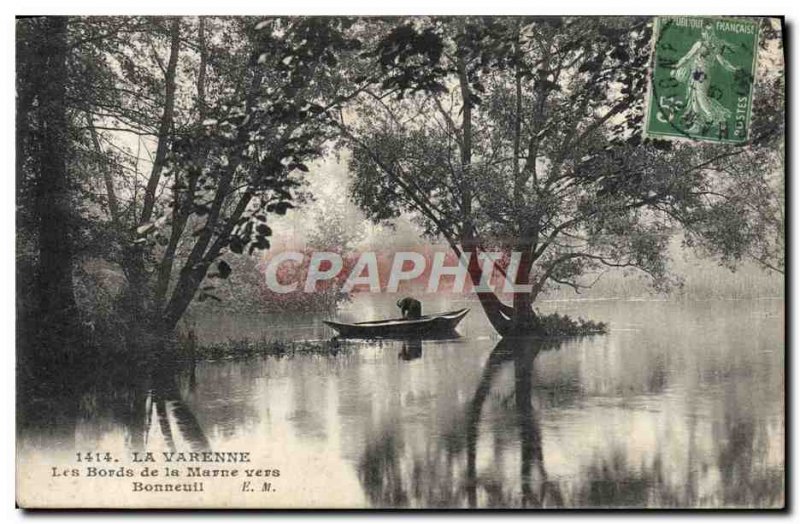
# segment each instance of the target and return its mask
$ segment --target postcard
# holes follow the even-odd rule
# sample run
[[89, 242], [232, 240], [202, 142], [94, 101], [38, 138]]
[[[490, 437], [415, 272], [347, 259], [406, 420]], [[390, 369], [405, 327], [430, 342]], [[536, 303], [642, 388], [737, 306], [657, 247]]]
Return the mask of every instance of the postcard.
[[745, 509], [778, 510], [786, 506], [785, 97], [784, 29], [781, 17], [676, 16], [41, 16], [16, 19], [16, 502], [24, 509]]

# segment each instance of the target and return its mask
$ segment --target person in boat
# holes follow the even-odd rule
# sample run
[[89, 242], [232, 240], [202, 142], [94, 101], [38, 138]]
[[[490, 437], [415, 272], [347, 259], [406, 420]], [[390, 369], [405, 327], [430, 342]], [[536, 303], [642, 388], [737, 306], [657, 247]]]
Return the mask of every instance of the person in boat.
[[422, 305], [420, 301], [410, 297], [405, 297], [397, 302], [397, 306], [400, 308], [403, 319], [419, 319], [422, 315]]

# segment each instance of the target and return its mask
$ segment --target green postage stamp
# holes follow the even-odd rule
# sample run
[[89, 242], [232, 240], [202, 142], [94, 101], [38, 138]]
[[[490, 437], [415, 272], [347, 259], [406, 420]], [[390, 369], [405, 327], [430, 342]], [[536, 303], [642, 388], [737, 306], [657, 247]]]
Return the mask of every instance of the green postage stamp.
[[734, 143], [745, 142], [748, 138], [751, 114], [758, 39], [758, 23], [742, 19], [675, 16], [656, 17], [654, 58], [648, 102], [646, 135], [657, 137], [676, 137]]

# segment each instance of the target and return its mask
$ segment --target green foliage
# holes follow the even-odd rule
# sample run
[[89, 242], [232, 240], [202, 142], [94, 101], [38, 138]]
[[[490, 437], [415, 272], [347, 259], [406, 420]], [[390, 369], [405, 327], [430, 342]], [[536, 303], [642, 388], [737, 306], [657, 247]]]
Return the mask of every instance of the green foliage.
[[[65, 79], [68, 96], [68, 156], [74, 204], [70, 227], [73, 249], [82, 259], [100, 258], [121, 265], [128, 283], [123, 301], [130, 310], [127, 314], [145, 319], [144, 323], [156, 329], [171, 329], [196, 295], [200, 301], [218, 301], [213, 282], [231, 277], [233, 266], [219, 258], [229, 253], [251, 255], [270, 248], [270, 216], [285, 214], [297, 204], [303, 177], [309, 173], [308, 163], [323, 154], [336, 129], [323, 114], [342, 105], [352, 91], [351, 70], [340, 67], [360, 50], [361, 42], [352, 36], [354, 20], [328, 17], [270, 18], [89, 17], [68, 19], [68, 73]], [[37, 78], [34, 22], [22, 21], [18, 35], [18, 53], [33, 59], [22, 62], [19, 78], [21, 89]], [[38, 219], [27, 201], [35, 185], [35, 174], [24, 168], [29, 151], [22, 149], [18, 199], [22, 227], [34, 228]], [[23, 149], [37, 145], [25, 135], [20, 142]], [[22, 237], [35, 244], [35, 234]]]
[[[359, 120], [348, 127], [348, 143], [353, 149], [354, 199], [373, 221], [388, 221], [406, 212], [414, 216], [426, 235], [443, 237], [454, 249], [501, 249], [527, 252], [534, 297], [549, 286], [567, 286], [577, 290], [592, 286], [594, 276], [608, 268], [631, 268], [643, 271], [657, 290], [668, 289], [676, 280], [669, 270], [669, 240], [681, 231], [688, 246], [731, 267], [747, 257], [782, 272], [783, 202], [774, 175], [781, 172], [783, 127], [782, 63], [759, 71], [756, 105], [762, 109], [746, 147], [641, 139], [652, 26], [648, 18], [424, 18], [392, 32], [379, 44], [380, 56], [392, 58], [377, 62], [388, 77], [383, 95], [359, 98]], [[417, 78], [413, 70], [429, 62], [439, 79]], [[436, 39], [433, 53], [424, 53], [419, 42]]]
[[[587, 287], [586, 277], [610, 267], [642, 269], [659, 289], [670, 285], [668, 239], [680, 229], [688, 246], [733, 268], [746, 258], [783, 272], [783, 137], [784, 83], [779, 31], [764, 23], [751, 143], [744, 147], [642, 140], [641, 129], [652, 28], [648, 18], [425, 17], [380, 19], [328, 17], [72, 17], [66, 20], [65, 129], [69, 208], [66, 240], [80, 263], [97, 258], [120, 267], [128, 283], [118, 305], [152, 328], [171, 329], [195, 297], [207, 304], [226, 299], [220, 289], [236, 277], [238, 255], [254, 255], [272, 247], [274, 218], [304, 203], [303, 184], [316, 160], [336, 146], [351, 149], [352, 198], [370, 219], [381, 222], [409, 213], [429, 238], [444, 237], [454, 249], [526, 251], [535, 296], [549, 286]], [[17, 207], [19, 272], [36, 268], [42, 210], [35, 209], [44, 124], [32, 94], [44, 77], [37, 18], [17, 21]], [[361, 230], [343, 218], [338, 203], [315, 218], [319, 226], [308, 235], [314, 247], [335, 247], [344, 252], [361, 240]], [[79, 300], [106, 300], [82, 273]], [[252, 273], [241, 280], [251, 297], [258, 288]], [[20, 274], [17, 281], [30, 284], [31, 275]], [[334, 304], [343, 297], [335, 295], [324, 300]]]
[[184, 344], [180, 344], [177, 350], [177, 357], [186, 359], [207, 360], [235, 360], [246, 359], [259, 356], [284, 357], [291, 357], [295, 355], [315, 355], [335, 357], [343, 353], [349, 353], [353, 348], [353, 344], [346, 341], [332, 340], [315, 341], [269, 340], [238, 339], [219, 343], [202, 344], [197, 346]]
[[577, 336], [599, 334], [605, 334], [608, 330], [607, 324], [603, 322], [596, 322], [579, 318], [575, 320], [565, 315], [560, 315], [556, 313], [546, 315], [541, 315], [537, 316], [536, 332], [548, 337]]
[[365, 225], [361, 217], [352, 213], [348, 204], [343, 196], [328, 195], [323, 206], [314, 209], [311, 215], [311, 229], [308, 234], [307, 245], [313, 249], [333, 251], [340, 253], [347, 253], [353, 250], [358, 243], [365, 238]]

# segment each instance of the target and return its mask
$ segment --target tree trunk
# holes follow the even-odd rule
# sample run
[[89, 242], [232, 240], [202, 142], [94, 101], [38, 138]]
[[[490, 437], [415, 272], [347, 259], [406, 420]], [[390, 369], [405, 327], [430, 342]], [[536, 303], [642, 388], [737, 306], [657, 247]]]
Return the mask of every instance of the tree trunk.
[[[470, 175], [472, 152], [472, 101], [464, 54], [459, 51], [456, 61], [462, 106], [461, 174], [461, 210], [463, 219], [462, 230], [462, 249], [471, 255], [468, 267], [468, 273], [474, 286], [479, 285], [483, 273], [478, 255], [479, 251], [479, 241], [475, 236], [474, 225], [472, 221], [472, 201], [473, 195]], [[490, 322], [495, 330], [502, 335], [508, 332], [511, 327], [510, 317], [511, 309], [500, 301], [495, 292], [476, 292], [478, 298]]]
[[[169, 240], [158, 269], [158, 277], [155, 294], [155, 307], [156, 311], [162, 312], [168, 291], [178, 245], [192, 211], [197, 183], [200, 176], [201, 169], [190, 169], [185, 181], [186, 190], [176, 191], [174, 199], [174, 211], [172, 228]], [[198, 123], [202, 124], [206, 117], [205, 82], [207, 63], [207, 57], [205, 33], [205, 19], [200, 16], [198, 32], [200, 59], [197, 86]], [[208, 153], [208, 148], [205, 144], [196, 150], [195, 165], [200, 166], [205, 164]]]
[[[192, 253], [183, 268], [170, 300], [163, 313], [161, 320], [162, 328], [168, 330], [172, 330], [184, 314], [206, 275], [210, 266], [218, 257], [222, 250], [227, 244], [227, 239], [249, 204], [254, 193], [247, 191], [240, 199], [215, 241], [204, 255], [201, 251], [196, 259]], [[216, 227], [216, 221], [213, 226], [206, 225], [206, 227]]]
[[[505, 305], [493, 291], [476, 291], [477, 296], [485, 313], [493, 328], [502, 336], [510, 332], [512, 325], [511, 321], [513, 310], [509, 306]], [[462, 241], [462, 247], [464, 251], [470, 254], [470, 256], [467, 272], [474, 287], [479, 287], [483, 274], [483, 270], [479, 258], [478, 242], [473, 238], [469, 237]]]
[[[117, 231], [120, 232], [121, 217], [120, 216], [119, 204], [116, 195], [112, 172], [108, 166], [104, 165], [101, 169], [103, 180], [105, 186], [108, 204], [109, 212], [112, 224]], [[98, 156], [98, 160], [104, 156], [104, 152], [95, 126], [93, 117], [91, 113], [87, 112], [85, 116], [90, 135], [95, 151]]]
[[39, 173], [35, 203], [35, 212], [39, 220], [38, 302], [40, 327], [50, 336], [45, 341], [67, 344], [75, 333], [77, 320], [72, 274], [73, 264], [70, 233], [71, 211], [67, 165], [67, 131], [66, 98], [67, 17], [47, 17], [41, 20], [42, 31], [40, 48], [37, 53], [42, 60], [42, 81], [38, 91], [39, 108], [38, 113], [38, 165]]
[[[513, 293], [513, 306], [506, 305], [494, 291], [476, 291], [476, 295], [493, 328], [502, 336], [515, 334], [520, 335], [533, 333], [536, 328], [536, 316], [533, 309], [533, 295], [528, 292]], [[471, 254], [468, 270], [468, 274], [472, 283], [476, 287], [480, 285], [484, 273], [478, 258], [478, 250], [467, 245], [463, 248]], [[519, 285], [529, 284], [528, 272], [520, 270], [514, 282]], [[525, 266], [521, 263], [520, 268]]]
[[[159, 126], [158, 142], [152, 168], [145, 191], [142, 213], [139, 220], [139, 225], [150, 223], [155, 206], [156, 193], [168, 150], [169, 138], [172, 131], [176, 88], [176, 76], [180, 43], [180, 20], [176, 16], [170, 26], [170, 53], [165, 74], [165, 95], [163, 112]], [[139, 244], [131, 243], [123, 249], [123, 264], [128, 282], [125, 299], [125, 304], [134, 320], [129, 339], [135, 346], [153, 327], [158, 333], [158, 311], [150, 301], [152, 297], [151, 287], [145, 267], [143, 250]], [[136, 234], [134, 230], [133, 235], [135, 240]]]
[[169, 331], [173, 330], [193, 299], [208, 270], [210, 263], [202, 262], [195, 264], [186, 264], [183, 269], [170, 299], [161, 317], [161, 328], [165, 331]]
[[140, 223], [145, 224], [150, 221], [155, 204], [157, 187], [161, 177], [161, 172], [164, 166], [168, 150], [169, 138], [172, 130], [175, 101], [176, 83], [176, 74], [180, 44], [180, 21], [177, 17], [172, 20], [170, 28], [171, 45], [167, 68], [165, 74], [165, 101], [161, 120], [159, 125], [157, 149], [152, 168], [145, 192], [141, 219]]
[[[518, 292], [513, 294], [513, 306], [509, 306], [502, 301], [494, 291], [475, 291], [486, 315], [495, 330], [502, 336], [517, 334], [530, 334], [536, 330], [536, 316], [533, 309], [534, 294], [529, 292]], [[468, 267], [468, 274], [474, 287], [479, 286], [484, 273], [479, 260], [479, 241], [473, 236], [467, 236], [462, 242], [462, 249], [471, 255]], [[532, 247], [526, 242], [514, 248], [522, 254], [516, 275], [510, 276], [517, 285], [530, 285], [530, 273], [533, 262]]]
[[[213, 202], [202, 232], [193, 246], [181, 271], [171, 296], [159, 318], [160, 328], [164, 330], [172, 330], [185, 312], [206, 275], [209, 268], [227, 244], [227, 240], [235, 225], [246, 209], [254, 193], [248, 190], [244, 193], [226, 221], [221, 223], [223, 208], [230, 193], [230, 188], [237, 170], [243, 160], [243, 150], [239, 149], [232, 157], [219, 182]], [[256, 94], [262, 83], [263, 75], [259, 71], [251, 78], [245, 112], [249, 112], [255, 101]], [[242, 148], [246, 146], [246, 128], [240, 127], [237, 138]], [[284, 133], [283, 141], [289, 138], [294, 128], [289, 128]], [[211, 244], [216, 232], [216, 240]], [[217, 229], [222, 224], [221, 232]]]
[[[533, 302], [534, 296], [529, 292], [518, 292], [513, 294], [513, 329], [520, 334], [530, 333], [535, 330], [535, 315], [533, 309]], [[530, 284], [530, 272], [533, 264], [532, 247], [529, 242], [524, 241], [514, 249], [521, 253], [520, 263], [516, 273], [513, 277], [515, 285], [522, 286], [526, 286]]]

